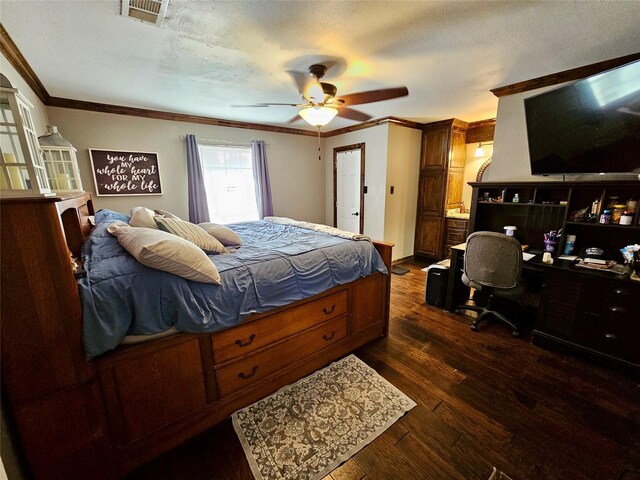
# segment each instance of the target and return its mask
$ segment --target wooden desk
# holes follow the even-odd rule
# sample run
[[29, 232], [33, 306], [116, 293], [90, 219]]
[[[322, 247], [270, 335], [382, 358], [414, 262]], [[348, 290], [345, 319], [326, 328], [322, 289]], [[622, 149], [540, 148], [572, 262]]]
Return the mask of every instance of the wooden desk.
[[[640, 350], [637, 345], [640, 334], [640, 282], [632, 280], [627, 276], [576, 267], [573, 262], [556, 259], [552, 266], [541, 263], [542, 254], [523, 263], [523, 275], [534, 274], [542, 277], [542, 288], [540, 294], [540, 303], [532, 336], [532, 343], [545, 347], [590, 357], [640, 376]], [[452, 247], [451, 264], [448, 281], [445, 308], [453, 312], [456, 306], [465, 303], [469, 290], [461, 280], [466, 243]]]

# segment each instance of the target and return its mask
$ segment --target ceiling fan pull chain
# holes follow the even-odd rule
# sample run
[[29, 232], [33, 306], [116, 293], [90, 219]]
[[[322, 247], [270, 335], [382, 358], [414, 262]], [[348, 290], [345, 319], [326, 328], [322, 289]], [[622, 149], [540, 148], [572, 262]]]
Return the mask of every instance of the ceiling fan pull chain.
[[321, 154], [320, 135], [320, 126], [318, 126], [317, 129], [317, 133], [318, 133], [317, 137], [318, 145], [318, 160], [321, 161]]

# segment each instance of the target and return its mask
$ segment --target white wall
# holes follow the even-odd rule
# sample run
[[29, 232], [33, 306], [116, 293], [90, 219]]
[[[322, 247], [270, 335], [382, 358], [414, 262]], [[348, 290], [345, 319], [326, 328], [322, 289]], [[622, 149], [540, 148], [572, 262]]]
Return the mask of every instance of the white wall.
[[323, 144], [323, 163], [325, 170], [325, 223], [333, 226], [333, 149], [339, 147], [360, 143], [365, 143], [365, 184], [368, 188], [368, 192], [364, 197], [364, 233], [373, 239], [380, 240], [385, 240], [384, 220], [387, 160], [388, 125], [387, 123], [368, 128], [332, 137], [325, 138]]
[[[393, 251], [392, 261], [413, 255], [421, 142], [421, 131], [388, 123], [379, 125], [337, 136], [324, 139], [323, 157], [326, 170], [326, 223], [333, 226], [333, 148], [360, 143], [365, 143], [365, 184], [368, 188], [368, 192], [365, 196], [365, 210], [364, 233], [373, 239], [391, 242], [395, 244]], [[394, 195], [390, 194], [390, 186], [394, 186]]]
[[[422, 132], [420, 130], [389, 124], [388, 139], [386, 190], [384, 234], [384, 240], [395, 244], [393, 251], [392, 260], [405, 258], [413, 255], [414, 248], [420, 157]], [[394, 195], [390, 194], [390, 186], [394, 186]]]
[[[317, 160], [317, 141], [314, 137], [189, 123], [50, 107], [48, 111], [51, 124], [58, 126], [60, 133], [76, 147], [83, 188], [93, 194], [96, 209], [107, 208], [126, 213], [134, 206], [141, 205], [170, 211], [183, 218], [188, 218], [187, 174], [185, 144], [180, 137], [188, 133], [194, 133], [198, 138], [244, 143], [254, 140], [264, 140], [268, 142], [267, 155], [275, 215], [314, 222], [325, 222], [325, 171], [323, 163]], [[88, 148], [120, 149], [124, 150], [157, 152], [163, 193], [159, 196], [124, 196], [120, 197], [96, 196]]]

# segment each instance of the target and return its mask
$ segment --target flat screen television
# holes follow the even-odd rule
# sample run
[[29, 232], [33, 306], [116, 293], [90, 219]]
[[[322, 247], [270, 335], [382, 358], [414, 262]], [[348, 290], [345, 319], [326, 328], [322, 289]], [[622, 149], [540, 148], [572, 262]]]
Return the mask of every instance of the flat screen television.
[[640, 173], [640, 61], [636, 61], [529, 98], [524, 100], [531, 170], [532, 175], [548, 175], [602, 173]]

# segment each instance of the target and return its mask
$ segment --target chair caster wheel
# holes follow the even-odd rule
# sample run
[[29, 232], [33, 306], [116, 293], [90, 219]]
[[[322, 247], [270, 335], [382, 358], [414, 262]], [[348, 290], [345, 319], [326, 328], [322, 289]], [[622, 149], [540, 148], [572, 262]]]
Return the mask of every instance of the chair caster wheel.
[[519, 337], [520, 334], [518, 330], [514, 330], [512, 333], [512, 336], [515, 337]]
[[471, 330], [473, 331], [477, 331], [477, 325], [473, 324], [470, 327]]

